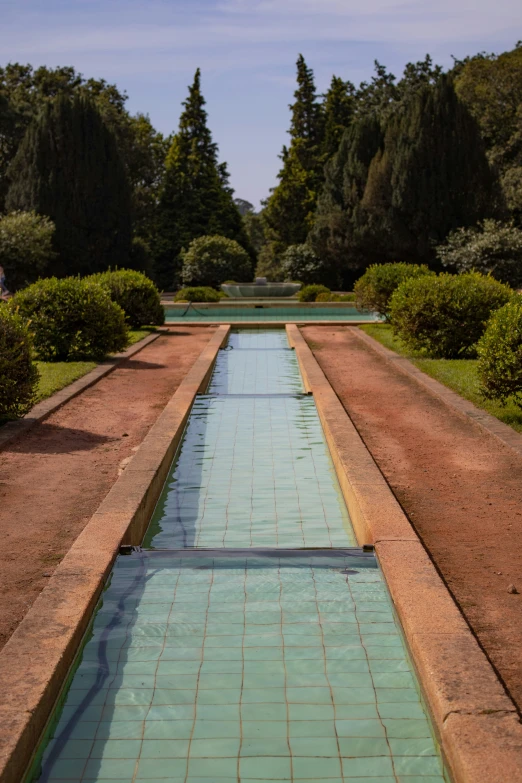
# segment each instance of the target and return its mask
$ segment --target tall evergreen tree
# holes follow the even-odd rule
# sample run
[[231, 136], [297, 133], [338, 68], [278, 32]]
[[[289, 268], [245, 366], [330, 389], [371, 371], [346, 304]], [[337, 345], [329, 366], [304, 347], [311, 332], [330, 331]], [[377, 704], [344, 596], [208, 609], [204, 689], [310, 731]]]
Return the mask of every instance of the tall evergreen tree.
[[474, 225], [478, 220], [503, 213], [498, 180], [489, 165], [476, 122], [456, 95], [450, 78], [438, 75], [434, 84], [427, 79], [417, 85], [393, 112], [381, 113], [382, 121], [375, 113], [361, 114], [344, 136], [337, 154], [326, 168], [326, 181], [319, 200], [315, 224], [309, 239], [317, 253], [337, 270], [344, 284], [349, 284], [369, 263], [390, 261], [433, 262], [435, 244], [442, 242], [449, 232], [457, 227]]
[[268, 200], [263, 216], [276, 254], [290, 245], [303, 243], [311, 225], [315, 209], [318, 192], [322, 181], [324, 126], [324, 112], [316, 91], [313, 72], [306, 64], [304, 58], [301, 54], [297, 61], [297, 89], [295, 93], [295, 101], [290, 107], [292, 114], [291, 126], [289, 132], [291, 139], [290, 148], [284, 147], [281, 156], [284, 165], [278, 175], [279, 183]]
[[92, 100], [85, 96], [76, 94], [71, 99], [62, 94], [43, 105], [40, 113], [31, 123], [18, 149], [9, 171], [10, 185], [7, 195], [6, 204], [8, 210], [34, 211], [51, 218], [56, 227], [54, 239], [58, 257], [54, 271], [58, 274], [86, 274], [105, 269], [110, 265], [125, 265], [130, 251], [131, 231], [131, 202], [129, 184], [114, 136], [105, 124]]
[[337, 76], [333, 76], [328, 90], [324, 96], [323, 108], [324, 112], [324, 124], [323, 155], [326, 160], [336, 153], [339, 148], [344, 132], [351, 124], [355, 110], [355, 87], [351, 82], [343, 80]]
[[158, 222], [154, 250], [157, 282], [163, 289], [178, 285], [181, 268], [180, 252], [189, 245], [192, 240], [202, 235], [221, 235], [237, 241], [252, 253], [240, 214], [233, 200], [233, 191], [229, 185], [229, 175], [225, 163], [218, 164], [218, 150], [207, 124], [207, 113], [204, 108], [205, 100], [201, 92], [200, 69], [196, 73], [181, 115], [178, 132], [174, 138], [166, 159], [166, 172], [158, 210]]

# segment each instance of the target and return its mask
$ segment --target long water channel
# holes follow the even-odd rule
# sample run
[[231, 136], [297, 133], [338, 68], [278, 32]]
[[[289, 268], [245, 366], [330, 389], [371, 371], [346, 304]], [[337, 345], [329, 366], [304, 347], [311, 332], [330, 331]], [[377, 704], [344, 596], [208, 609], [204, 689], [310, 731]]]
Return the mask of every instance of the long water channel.
[[197, 397], [179, 453], [174, 461], [141, 551], [119, 557], [67, 692], [31, 774], [32, 780], [59, 782], [221, 783], [302, 781], [328, 783], [444, 783], [442, 764], [383, 578], [373, 555], [358, 549], [312, 396], [305, 395], [297, 362], [283, 330], [233, 332], [218, 358], [208, 392]]

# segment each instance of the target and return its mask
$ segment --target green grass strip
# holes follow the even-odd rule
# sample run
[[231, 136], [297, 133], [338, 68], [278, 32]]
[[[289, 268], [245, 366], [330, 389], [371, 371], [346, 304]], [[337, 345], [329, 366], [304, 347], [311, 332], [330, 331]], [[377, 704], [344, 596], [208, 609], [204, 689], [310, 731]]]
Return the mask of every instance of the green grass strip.
[[504, 406], [494, 401], [485, 400], [480, 391], [480, 384], [477, 372], [477, 361], [469, 359], [431, 359], [420, 356], [409, 350], [399, 338], [394, 336], [390, 324], [369, 324], [358, 327], [387, 348], [409, 359], [415, 366], [428, 375], [443, 384], [474, 404], [497, 418], [517, 431], [522, 433], [522, 409], [513, 402], [509, 402]]

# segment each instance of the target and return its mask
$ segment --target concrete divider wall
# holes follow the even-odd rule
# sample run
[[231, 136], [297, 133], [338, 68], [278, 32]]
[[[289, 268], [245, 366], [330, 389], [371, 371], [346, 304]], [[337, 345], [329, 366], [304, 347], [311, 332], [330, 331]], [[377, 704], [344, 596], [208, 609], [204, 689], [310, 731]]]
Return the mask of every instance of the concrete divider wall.
[[196, 395], [206, 389], [219, 349], [227, 339], [230, 327], [222, 324], [216, 331], [151, 429], [133, 458], [75, 542], [11, 638], [0, 653], [0, 783], [20, 783], [63, 686], [110, 572], [120, 545], [124, 543], [138, 545], [142, 539], [183, 433]]
[[522, 783], [522, 727], [516, 709], [453, 600], [422, 544], [313, 355], [296, 325], [286, 325], [290, 345], [295, 348], [307, 391], [313, 393], [341, 487], [360, 544], [373, 544], [404, 633], [438, 736], [444, 756], [456, 783]]

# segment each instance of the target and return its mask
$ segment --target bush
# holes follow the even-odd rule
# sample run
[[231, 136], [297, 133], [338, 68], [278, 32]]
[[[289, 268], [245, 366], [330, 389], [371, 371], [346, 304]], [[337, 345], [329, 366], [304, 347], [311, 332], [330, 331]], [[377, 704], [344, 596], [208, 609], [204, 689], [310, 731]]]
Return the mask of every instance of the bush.
[[339, 300], [339, 301], [346, 302], [355, 302], [356, 296], [355, 298], [355, 293], [347, 293], [349, 294], [340, 295]]
[[32, 340], [24, 320], [11, 305], [0, 305], [0, 419], [5, 418], [11, 419], [20, 418], [28, 412], [34, 403], [36, 388], [38, 380], [38, 371], [32, 360]]
[[515, 287], [522, 286], [522, 230], [513, 225], [487, 218], [478, 228], [460, 228], [448, 235], [446, 243], [437, 247], [437, 255], [444, 266], [449, 267], [454, 271], [461, 272], [475, 270], [484, 274], [491, 274], [496, 278]]
[[483, 333], [487, 322], [492, 313], [507, 303], [514, 295], [512, 289], [490, 277], [474, 272], [456, 276], [444, 273], [437, 277], [425, 276], [404, 281], [392, 296], [390, 309], [391, 319], [394, 330], [409, 347], [435, 358], [467, 358], [475, 355], [475, 345]]
[[31, 283], [47, 273], [49, 265], [55, 258], [56, 254], [53, 250], [53, 237], [55, 230], [54, 223], [46, 216], [38, 215], [34, 212], [16, 211], [0, 217], [0, 265], [4, 267], [8, 289], [14, 291]]
[[187, 287], [180, 290], [177, 293], [174, 301], [199, 302], [218, 302], [221, 298], [220, 293], [212, 288], [199, 286], [201, 287]]
[[305, 244], [289, 246], [282, 255], [281, 262], [282, 274], [286, 280], [291, 280], [298, 279], [306, 285], [315, 283], [324, 277], [324, 265], [320, 259], [309, 245]]
[[30, 329], [34, 336], [34, 345], [40, 359], [46, 361], [101, 360], [109, 353], [123, 350], [128, 344], [128, 333], [124, 312], [97, 283], [90, 279], [70, 278], [59, 279], [53, 278], [43, 279], [16, 294], [12, 301], [22, 317], [30, 320]]
[[249, 254], [237, 242], [218, 235], [200, 237], [192, 241], [188, 249], [182, 252], [182, 281], [185, 286], [208, 286], [216, 288], [228, 279], [235, 279], [243, 282], [251, 280], [253, 275], [252, 263]]
[[375, 312], [389, 320], [390, 301], [393, 294], [400, 284], [408, 279], [434, 274], [425, 266], [396, 262], [398, 263], [376, 264], [369, 266], [365, 273], [356, 282], [354, 288], [354, 296], [357, 309]]
[[138, 328], [144, 325], [160, 325], [164, 323], [165, 313], [160, 301], [160, 295], [154, 283], [143, 273], [131, 270], [116, 270], [93, 275], [89, 278], [103, 287], [109, 295], [112, 301], [117, 303], [124, 310], [128, 324], [133, 328]]
[[316, 301], [318, 295], [322, 294], [326, 294], [330, 297], [331, 291], [325, 285], [312, 284], [304, 287], [299, 291], [297, 296], [300, 302], [312, 302]]
[[515, 297], [510, 302], [495, 312], [488, 323], [486, 329], [477, 346], [477, 352], [479, 357], [478, 372], [481, 383], [481, 391], [487, 399], [495, 399], [505, 404], [509, 397], [513, 397], [514, 401], [522, 407], [522, 297]]

